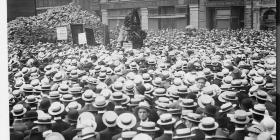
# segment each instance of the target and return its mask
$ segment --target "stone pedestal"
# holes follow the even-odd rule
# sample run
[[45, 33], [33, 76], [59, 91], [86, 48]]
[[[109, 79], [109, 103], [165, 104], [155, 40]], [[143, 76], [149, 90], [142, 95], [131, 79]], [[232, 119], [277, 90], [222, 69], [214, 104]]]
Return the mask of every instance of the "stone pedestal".
[[146, 8], [141, 8], [141, 26], [142, 30], [148, 30], [148, 9]]
[[198, 26], [199, 24], [199, 15], [198, 17], [199, 13], [199, 5], [197, 4], [191, 4], [189, 5], [190, 11], [190, 25], [191, 25], [196, 28], [200, 27]]
[[102, 23], [106, 25], [108, 25], [108, 13], [107, 9], [103, 9], [101, 10], [102, 16]]

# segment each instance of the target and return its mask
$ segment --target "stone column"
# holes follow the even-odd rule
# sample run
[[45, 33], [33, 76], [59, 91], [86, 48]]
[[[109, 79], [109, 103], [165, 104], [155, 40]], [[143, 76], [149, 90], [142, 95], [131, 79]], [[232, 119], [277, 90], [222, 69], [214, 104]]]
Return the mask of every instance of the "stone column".
[[101, 10], [102, 16], [102, 23], [106, 25], [108, 25], [108, 13], [107, 9], [103, 9]]
[[260, 13], [260, 9], [258, 8], [254, 8], [254, 14], [253, 12], [254, 17], [253, 20], [254, 20], [253, 24], [253, 28], [256, 30], [260, 30], [260, 19], [261, 21], [260, 16], [261, 18]]
[[189, 5], [190, 13], [190, 25], [191, 25], [196, 28], [200, 27], [198, 26], [199, 24], [199, 15], [198, 17], [199, 13], [199, 5], [197, 4], [191, 4]]
[[141, 8], [141, 26], [142, 30], [148, 30], [148, 9], [146, 8]]

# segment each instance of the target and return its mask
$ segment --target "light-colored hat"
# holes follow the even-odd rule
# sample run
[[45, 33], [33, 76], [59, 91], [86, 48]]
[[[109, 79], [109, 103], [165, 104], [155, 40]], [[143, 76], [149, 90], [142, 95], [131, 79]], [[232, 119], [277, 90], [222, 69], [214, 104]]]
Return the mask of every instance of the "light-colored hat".
[[255, 85], [262, 86], [266, 84], [266, 80], [262, 77], [261, 76], [257, 76], [253, 78], [253, 85]]
[[[199, 123], [201, 121], [202, 117], [202, 115], [196, 113], [188, 112], [187, 114], [182, 117], [182, 118], [187, 120], [193, 122]], [[182, 113], [183, 115], [183, 112]]]
[[52, 91], [50, 92], [48, 97], [50, 98], [48, 99], [60, 99], [61, 96], [58, 91]]
[[87, 102], [90, 102], [94, 100], [96, 96], [96, 94], [90, 89], [86, 90], [82, 95], [82, 99]]
[[68, 112], [71, 110], [69, 109], [74, 109], [78, 111], [81, 110], [82, 106], [81, 104], [76, 101], [73, 101], [71, 102], [66, 106], [65, 111]]
[[138, 134], [137, 133], [136, 131], [126, 131], [121, 133], [121, 138], [117, 139], [120, 140], [126, 139], [125, 140], [131, 139]]
[[249, 109], [251, 113], [264, 116], [264, 115], [268, 115], [266, 112], [266, 107], [262, 104], [258, 104], [254, 105], [254, 108], [253, 109]]
[[57, 132], [53, 132], [51, 133], [45, 137], [45, 140], [65, 140], [64, 136], [61, 134]]
[[180, 106], [186, 108], [190, 108], [198, 106], [197, 105], [196, 101], [195, 103], [193, 99], [182, 99], [182, 102], [179, 103]]
[[108, 105], [108, 101], [106, 100], [104, 96], [97, 96], [95, 99], [94, 103], [93, 104], [94, 107], [99, 108], [103, 108], [107, 106]]
[[266, 92], [262, 90], [257, 90], [254, 95], [257, 99], [264, 100], [270, 100], [269, 96], [268, 96], [267, 92]]
[[153, 122], [149, 121], [148, 122], [144, 122], [140, 123], [140, 127], [137, 128], [138, 131], [145, 132], [152, 132], [160, 130], [159, 129], [159, 128], [155, 126], [157, 125]]
[[130, 129], [134, 127], [136, 125], [137, 121], [135, 116], [131, 113], [123, 113], [118, 117], [117, 122], [117, 124], [120, 128], [125, 129]]
[[162, 97], [167, 95], [166, 92], [165, 88], [155, 88], [153, 94], [155, 97]]
[[66, 95], [62, 95], [62, 97], [60, 99], [61, 102], [71, 102], [76, 100], [73, 96], [72, 94], [64, 94]]
[[236, 110], [233, 115], [231, 115], [229, 116], [231, 120], [230, 121], [237, 124], [245, 124], [249, 123], [250, 120], [248, 116], [250, 114], [243, 110]]
[[96, 122], [92, 122], [95, 123], [95, 127], [87, 127], [83, 128], [80, 136], [82, 140], [90, 138], [96, 135], [95, 130], [96, 130], [96, 126], [97, 126]]
[[62, 73], [60, 72], [59, 72], [55, 74], [53, 78], [54, 83], [55, 82], [62, 81], [63, 79], [64, 78]]
[[38, 103], [38, 97], [37, 99], [35, 95], [29, 95], [29, 97], [28, 95], [25, 101], [25, 102], [29, 104], [34, 103]]
[[140, 134], [135, 135], [132, 140], [153, 140], [152, 137], [147, 134], [142, 133], [138, 133]]
[[14, 115], [13, 116], [17, 117], [15, 116], [23, 116], [27, 111], [27, 109], [21, 104], [16, 104], [15, 106], [14, 104], [12, 111], [10, 112]]
[[55, 122], [56, 121], [53, 121], [51, 116], [49, 114], [43, 113], [38, 113], [38, 116], [36, 121], [33, 122], [36, 124], [42, 124], [40, 125], [45, 124], [51, 124]]
[[202, 95], [198, 98], [198, 102], [197, 100], [199, 106], [202, 108], [206, 108], [204, 107], [209, 104], [214, 105], [215, 105], [215, 101], [214, 100], [211, 96], [207, 95]]
[[175, 132], [175, 136], [174, 134], [173, 139], [179, 139], [186, 138], [190, 138], [195, 136], [195, 134], [192, 134], [190, 128], [180, 128], [182, 129], [177, 129]]
[[236, 92], [232, 91], [226, 91], [222, 93], [218, 96], [218, 100], [222, 102], [231, 101], [237, 101], [238, 99], [237, 95], [236, 97]]
[[202, 119], [201, 122], [198, 127], [200, 127], [198, 128], [204, 131], [209, 131], [216, 130], [219, 126], [217, 122], [215, 122], [214, 118], [210, 117], [206, 117]]
[[159, 125], [170, 125], [175, 123], [176, 122], [175, 118], [173, 118], [171, 114], [167, 113], [163, 114], [162, 114], [157, 122]]
[[64, 111], [65, 107], [62, 103], [58, 102], [53, 102], [49, 108], [48, 111], [49, 114], [55, 116], [55, 115], [59, 115], [60, 114]]
[[231, 102], [227, 102], [222, 105], [220, 110], [218, 111], [221, 112], [225, 112], [230, 111], [230, 110], [235, 108], [236, 106], [236, 104], [232, 104]]
[[102, 120], [104, 124], [108, 127], [113, 127], [117, 125], [117, 121], [118, 115], [113, 111], [108, 111], [104, 113], [102, 117]]
[[120, 101], [123, 103], [121, 104], [125, 104], [128, 103], [130, 99], [128, 95], [126, 95], [121, 92], [115, 92], [111, 94], [110, 100], [115, 101]]

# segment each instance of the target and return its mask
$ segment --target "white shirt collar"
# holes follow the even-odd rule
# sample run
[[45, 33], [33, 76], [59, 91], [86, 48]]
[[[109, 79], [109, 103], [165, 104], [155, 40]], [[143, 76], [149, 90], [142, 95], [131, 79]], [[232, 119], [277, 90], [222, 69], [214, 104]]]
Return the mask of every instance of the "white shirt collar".
[[243, 128], [235, 128], [236, 132], [238, 130], [246, 130]]
[[209, 139], [214, 137], [211, 136], [207, 136], [206, 134], [205, 139]]
[[42, 134], [44, 138], [48, 136], [48, 135], [52, 133], [52, 130], [48, 130], [42, 133]]
[[196, 126], [194, 127], [193, 128], [192, 126], [191, 131], [197, 130], [195, 129], [200, 129]]
[[54, 120], [61, 120], [63, 118], [59, 117], [54, 117]]
[[170, 130], [164, 130], [164, 134], [172, 134], [174, 133]]

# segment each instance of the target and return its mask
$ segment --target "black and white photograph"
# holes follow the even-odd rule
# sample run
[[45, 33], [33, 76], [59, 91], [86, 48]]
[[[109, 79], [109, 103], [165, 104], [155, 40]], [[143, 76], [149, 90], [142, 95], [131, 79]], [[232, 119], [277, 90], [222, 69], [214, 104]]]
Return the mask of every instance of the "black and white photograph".
[[6, 62], [0, 65], [4, 70], [1, 74], [1, 98], [1, 109], [0, 121], [7, 137], [0, 139], [21, 140], [277, 140], [278, 110], [277, 102], [280, 91], [280, 82], [276, 82], [280, 76], [277, 72], [280, 68], [278, 59], [280, 40], [280, 1], [276, 0], [5, 0], [4, 21], [2, 34], [6, 34], [1, 43], [4, 49], [1, 51], [0, 60]]

